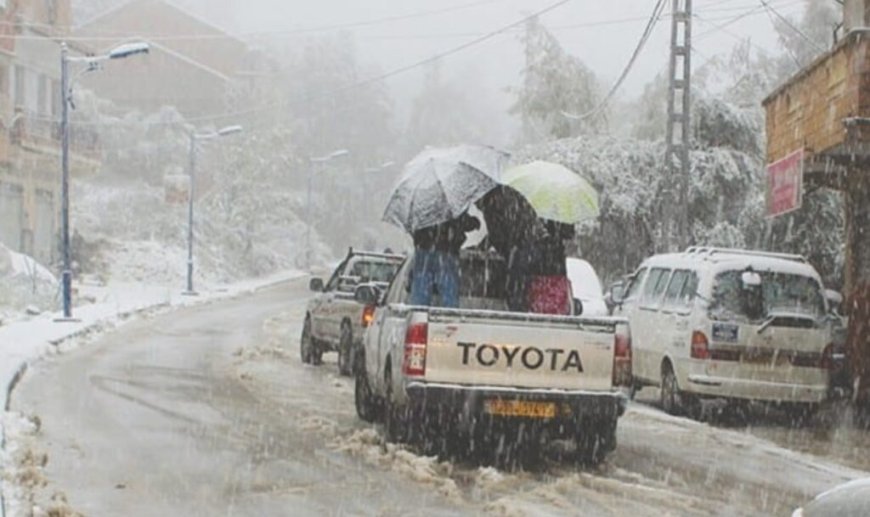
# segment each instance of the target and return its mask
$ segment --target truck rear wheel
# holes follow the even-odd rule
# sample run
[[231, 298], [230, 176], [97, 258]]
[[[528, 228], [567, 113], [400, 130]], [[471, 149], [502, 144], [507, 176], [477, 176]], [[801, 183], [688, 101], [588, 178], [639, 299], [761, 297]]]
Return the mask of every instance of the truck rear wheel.
[[301, 359], [304, 364], [312, 364], [319, 365], [322, 361], [322, 352], [316, 342], [312, 335], [311, 324], [310, 317], [306, 317], [303, 328], [302, 334], [300, 340], [300, 351]]
[[615, 417], [608, 419], [597, 419], [589, 421], [580, 425], [575, 436], [575, 441], [578, 460], [585, 465], [596, 466], [603, 462], [607, 454], [616, 449], [617, 441], [616, 435], [617, 421]]
[[352, 331], [349, 323], [344, 322], [341, 327], [340, 339], [338, 349], [338, 367], [340, 375], [347, 376], [352, 376], [352, 362], [353, 342]]
[[360, 357], [355, 370], [355, 387], [354, 391], [355, 399], [355, 405], [358, 416], [363, 420], [367, 422], [373, 422], [377, 420], [380, 407], [378, 401], [374, 395], [369, 384], [367, 374], [365, 367], [364, 358]]
[[394, 443], [403, 443], [409, 440], [407, 409], [396, 405], [394, 401], [391, 373], [389, 368], [385, 371], [385, 390], [384, 413], [384, 425], [386, 441]]

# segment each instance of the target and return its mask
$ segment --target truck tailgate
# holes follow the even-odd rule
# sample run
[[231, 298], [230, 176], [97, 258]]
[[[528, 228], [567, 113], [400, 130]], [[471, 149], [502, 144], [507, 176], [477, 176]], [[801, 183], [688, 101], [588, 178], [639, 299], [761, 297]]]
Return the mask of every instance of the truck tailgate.
[[616, 319], [587, 320], [577, 317], [552, 316], [483, 311], [443, 310], [434, 309], [429, 312], [425, 381], [525, 388], [544, 388], [574, 390], [610, 390], [612, 386], [614, 343]]

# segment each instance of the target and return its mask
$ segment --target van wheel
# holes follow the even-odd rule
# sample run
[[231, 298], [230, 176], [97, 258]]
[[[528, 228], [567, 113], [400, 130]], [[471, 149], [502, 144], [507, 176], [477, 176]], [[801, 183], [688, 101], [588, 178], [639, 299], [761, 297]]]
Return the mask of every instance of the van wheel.
[[667, 361], [662, 368], [661, 394], [660, 398], [662, 409], [667, 413], [673, 415], [679, 414], [680, 410], [680, 395], [678, 383], [671, 364]]
[[377, 420], [380, 407], [368, 381], [367, 373], [365, 367], [364, 359], [360, 353], [357, 365], [355, 369], [355, 380], [354, 391], [356, 412], [361, 419], [367, 422], [373, 422]]
[[352, 330], [348, 322], [344, 322], [341, 327], [340, 339], [338, 349], [338, 365], [339, 373], [344, 376], [351, 376], [352, 372], [352, 362], [351, 357], [353, 346]]

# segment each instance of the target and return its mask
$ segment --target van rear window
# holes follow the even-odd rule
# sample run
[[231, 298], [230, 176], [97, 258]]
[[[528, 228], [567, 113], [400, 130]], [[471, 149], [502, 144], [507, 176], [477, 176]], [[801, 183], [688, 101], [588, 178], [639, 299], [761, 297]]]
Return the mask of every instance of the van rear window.
[[759, 272], [762, 280], [761, 286], [756, 289], [745, 287], [741, 280], [742, 270], [721, 272], [715, 279], [710, 309], [710, 314], [713, 319], [738, 319], [758, 320], [766, 318], [772, 313], [783, 312], [803, 315], [814, 318], [822, 318], [825, 312], [825, 304], [821, 287], [815, 279], [800, 275], [775, 272]]

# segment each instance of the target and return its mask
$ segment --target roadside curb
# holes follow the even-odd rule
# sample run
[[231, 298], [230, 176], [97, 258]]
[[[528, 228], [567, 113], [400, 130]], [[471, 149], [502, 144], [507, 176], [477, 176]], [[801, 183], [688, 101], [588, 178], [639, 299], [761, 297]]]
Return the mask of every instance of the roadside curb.
[[[262, 278], [263, 283], [242, 287], [236, 292], [230, 287], [223, 291], [216, 291], [214, 295], [197, 299], [189, 299], [184, 302], [174, 303], [170, 300], [161, 301], [98, 318], [83, 327], [61, 337], [47, 340], [46, 343], [56, 349], [66, 342], [102, 330], [109, 334], [135, 316], [146, 314], [160, 315], [183, 309], [208, 305], [213, 303], [227, 301], [253, 294], [305, 277], [307, 273], [289, 273], [279, 278]], [[10, 380], [2, 389], [5, 397], [2, 412], [9, 412], [11, 406], [13, 393], [18, 384], [22, 381], [31, 363], [43, 359], [42, 354], [31, 358], [22, 358]], [[7, 503], [4, 491], [5, 482], [0, 477], [0, 517], [6, 517]], [[0, 453], [7, 453], [7, 441], [5, 427], [0, 419]], [[244, 285], [241, 281], [238, 285]]]

